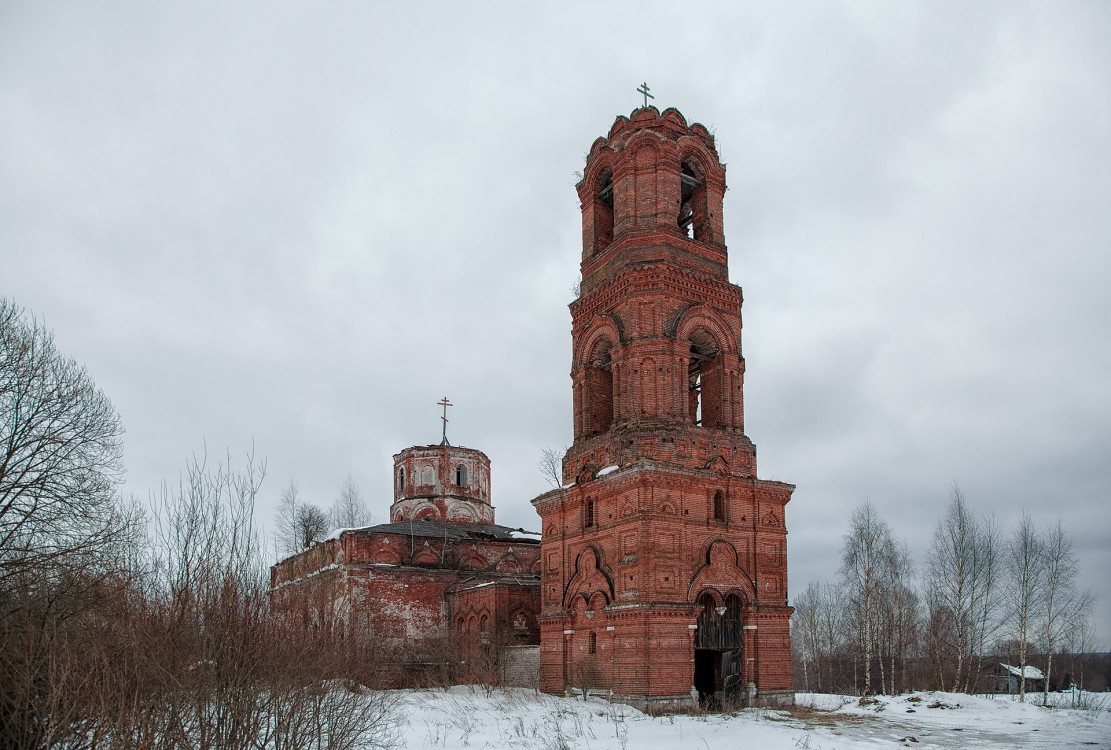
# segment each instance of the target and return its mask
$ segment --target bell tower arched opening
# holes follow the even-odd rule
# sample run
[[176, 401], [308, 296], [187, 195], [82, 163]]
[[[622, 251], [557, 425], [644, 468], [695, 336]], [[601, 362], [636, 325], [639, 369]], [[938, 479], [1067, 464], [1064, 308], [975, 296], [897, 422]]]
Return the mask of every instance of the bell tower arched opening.
[[605, 169], [599, 176], [596, 187], [594, 202], [593, 220], [594, 226], [593, 252], [597, 253], [607, 248], [613, 239], [614, 223], [614, 197], [613, 174], [611, 169]]
[[614, 415], [614, 396], [611, 349], [613, 345], [606, 339], [602, 339], [596, 345], [587, 363], [585, 376], [586, 406], [585, 432], [588, 436], [604, 432], [612, 426]]
[[708, 225], [706, 213], [706, 195], [700, 168], [693, 158], [682, 160], [680, 172], [680, 207], [677, 223], [686, 236], [698, 240], [708, 240], [707, 233]]
[[700, 330], [691, 335], [687, 377], [688, 401], [688, 422], [698, 426], [718, 429], [723, 426], [723, 420], [721, 356], [718, 344], [708, 332]]

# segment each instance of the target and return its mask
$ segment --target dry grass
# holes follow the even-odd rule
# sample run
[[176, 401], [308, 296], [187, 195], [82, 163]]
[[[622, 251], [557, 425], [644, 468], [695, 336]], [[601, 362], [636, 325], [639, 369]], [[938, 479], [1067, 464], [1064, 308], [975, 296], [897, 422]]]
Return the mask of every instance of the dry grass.
[[[817, 726], [830, 727], [849, 724], [863, 724], [871, 721], [871, 717], [848, 714], [838, 714], [831, 711], [823, 710], [805, 706], [797, 705], [780, 709], [780, 712], [795, 720], [803, 722], [807, 729]], [[770, 715], [765, 718], [783, 721], [787, 721], [788, 717], [774, 717]]]

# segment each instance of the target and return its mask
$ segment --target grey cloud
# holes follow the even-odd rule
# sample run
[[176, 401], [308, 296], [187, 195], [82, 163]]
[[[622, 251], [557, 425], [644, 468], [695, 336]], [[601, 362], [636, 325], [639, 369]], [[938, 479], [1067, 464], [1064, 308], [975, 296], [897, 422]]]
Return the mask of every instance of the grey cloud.
[[1101, 574], [1110, 562], [1111, 401], [1106, 384], [1111, 175], [1105, 78], [1110, 13], [1101, 3], [725, 4], [679, 15], [672, 4], [526, 6], [521, 4], [373, 6], [46, 4], [8, 3], [0, 13], [0, 288], [40, 315], [118, 405], [127, 426], [128, 489], [143, 495], [199, 449], [243, 451], [253, 442], [271, 467], [260, 516], [266, 521], [282, 485], [292, 475], [308, 497], [327, 503], [351, 471], [382, 518], [389, 504], [389, 456], [407, 445], [439, 439], [438, 398], [455, 400], [451, 438], [489, 453], [500, 521], [535, 527], [528, 499], [546, 488], [534, 466], [541, 449], [570, 441], [569, 303], [580, 251], [575, 173], [592, 141], [639, 102], [634, 86], [646, 79], [664, 105], [715, 128], [729, 171], [726, 215], [732, 278], [744, 286], [747, 430], [760, 447], [761, 473], [799, 485], [789, 516], [793, 589], [834, 569], [844, 513], [867, 496], [920, 553], [955, 478], [973, 503], [1008, 523], [1027, 506], [1044, 522], [1061, 515], [1076, 534], [1087, 578], [1100, 599], [1100, 631], [1111, 633], [1111, 589]]

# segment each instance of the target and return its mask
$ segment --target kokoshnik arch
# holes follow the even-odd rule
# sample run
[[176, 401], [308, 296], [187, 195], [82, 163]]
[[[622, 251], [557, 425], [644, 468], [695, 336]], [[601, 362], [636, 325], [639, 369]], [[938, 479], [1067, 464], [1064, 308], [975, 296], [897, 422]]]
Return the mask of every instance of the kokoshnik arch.
[[482, 452], [448, 444], [409, 447], [395, 457], [391, 523], [348, 531], [273, 566], [272, 595], [277, 609], [348, 628], [372, 628], [390, 641], [397, 663], [383, 666], [398, 684], [439, 652], [428, 645], [448, 641], [469, 654], [499, 652], [503, 663], [539, 665], [538, 687], [549, 693], [588, 688], [641, 707], [666, 710], [731, 699], [746, 705], [792, 704], [785, 514], [794, 486], [757, 478], [755, 445], [744, 433], [741, 289], [729, 282], [722, 212], [725, 178], [712, 135], [700, 124], [689, 125], [677, 110], [646, 107], [617, 118], [607, 137], [594, 141], [578, 190], [582, 209], [583, 244], [580, 297], [572, 303], [573, 443], [563, 459], [563, 486], [531, 500], [542, 520], [541, 538], [495, 524], [490, 495], [490, 462]]

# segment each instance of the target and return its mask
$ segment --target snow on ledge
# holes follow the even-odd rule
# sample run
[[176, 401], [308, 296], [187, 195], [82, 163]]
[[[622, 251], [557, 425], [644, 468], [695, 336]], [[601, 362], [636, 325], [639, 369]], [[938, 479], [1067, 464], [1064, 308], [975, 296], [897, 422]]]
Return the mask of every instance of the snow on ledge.
[[319, 543], [332, 540], [338, 540], [343, 533], [359, 531], [374, 527], [378, 524], [375, 522], [363, 526], [353, 527], [343, 527], [332, 530], [328, 535], [319, 538], [315, 540], [315, 543]]
[[620, 468], [617, 464], [604, 467], [597, 472], [596, 476], [602, 476], [607, 475], [616, 471]]
[[[1036, 667], [1028, 665], [1025, 668], [1025, 678], [1028, 679], [1040, 680], [1044, 679], [1044, 675], [1042, 671]], [[1011, 675], [1018, 677], [1022, 675], [1023, 671], [1020, 667], [1010, 665], [1000, 662], [1000, 666], [1007, 670]]]

